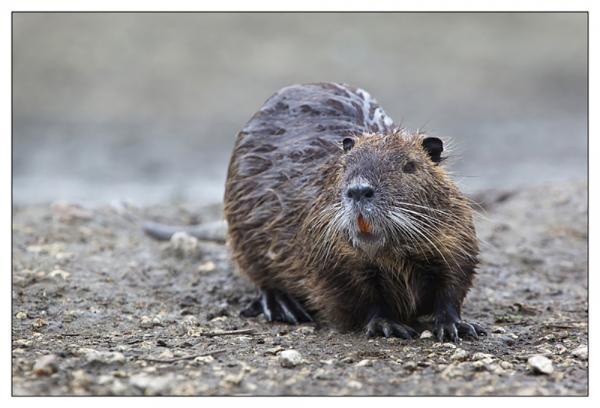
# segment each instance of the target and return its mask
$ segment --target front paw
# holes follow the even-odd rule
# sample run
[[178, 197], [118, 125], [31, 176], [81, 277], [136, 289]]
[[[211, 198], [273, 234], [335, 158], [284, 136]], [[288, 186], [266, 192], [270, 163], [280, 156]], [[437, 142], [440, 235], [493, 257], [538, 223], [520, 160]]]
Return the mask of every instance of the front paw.
[[282, 291], [270, 289], [266, 289], [261, 291], [260, 295], [246, 308], [240, 312], [240, 316], [245, 317], [255, 317], [262, 313], [264, 314], [267, 321], [271, 321], [287, 323], [295, 325], [300, 323], [313, 322], [313, 320], [309, 313], [305, 310], [302, 304], [293, 297]]
[[382, 336], [387, 337], [398, 337], [404, 339], [412, 339], [418, 337], [418, 333], [408, 325], [392, 321], [388, 319], [379, 317], [373, 317], [367, 325], [367, 329], [366, 333], [368, 337]]
[[487, 335], [486, 330], [481, 326], [475, 323], [468, 323], [460, 320], [448, 321], [442, 321], [435, 319], [433, 327], [433, 333], [439, 342], [444, 342], [446, 339], [458, 344], [460, 339], [477, 339], [481, 336]]

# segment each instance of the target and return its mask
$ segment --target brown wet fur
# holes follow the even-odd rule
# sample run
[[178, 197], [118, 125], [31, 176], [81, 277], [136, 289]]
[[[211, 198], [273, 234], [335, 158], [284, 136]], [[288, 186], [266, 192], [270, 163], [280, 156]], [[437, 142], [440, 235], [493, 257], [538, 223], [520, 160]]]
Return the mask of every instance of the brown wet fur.
[[[225, 214], [229, 227], [228, 240], [237, 269], [259, 288], [283, 290], [302, 302], [317, 318], [331, 323], [342, 329], [362, 329], [375, 309], [383, 311], [386, 317], [399, 322], [412, 322], [418, 317], [433, 314], [439, 302], [451, 302], [459, 313], [464, 298], [471, 286], [477, 262], [478, 248], [470, 203], [458, 189], [442, 166], [432, 161], [422, 145], [425, 135], [408, 133], [393, 124], [374, 101], [355, 88], [345, 85], [327, 83], [299, 85], [284, 88], [269, 99], [239, 133], [229, 166], [225, 195]], [[357, 218], [348, 221], [343, 229], [334, 221], [349, 218], [338, 215], [344, 207], [344, 192], [353, 176], [365, 178], [374, 185], [378, 200], [374, 217], [363, 221], [376, 233], [383, 234], [386, 242], [372, 254], [355, 245], [347, 229]], [[397, 210], [399, 206], [414, 212], [409, 215], [420, 221], [421, 233], [409, 233], [392, 225], [386, 214]], [[342, 140], [347, 137], [355, 138], [355, 146], [347, 153], [342, 148]]]

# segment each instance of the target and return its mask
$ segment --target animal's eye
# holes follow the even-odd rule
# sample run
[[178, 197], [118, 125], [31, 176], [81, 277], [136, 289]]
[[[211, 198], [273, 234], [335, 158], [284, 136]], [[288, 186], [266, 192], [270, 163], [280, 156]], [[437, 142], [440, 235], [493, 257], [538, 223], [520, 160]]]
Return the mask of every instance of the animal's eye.
[[354, 147], [355, 143], [354, 139], [352, 138], [344, 138], [342, 142], [343, 148], [344, 151], [347, 152], [351, 150]]
[[413, 161], [408, 161], [403, 167], [403, 172], [408, 173], [414, 173], [416, 169], [416, 163]]

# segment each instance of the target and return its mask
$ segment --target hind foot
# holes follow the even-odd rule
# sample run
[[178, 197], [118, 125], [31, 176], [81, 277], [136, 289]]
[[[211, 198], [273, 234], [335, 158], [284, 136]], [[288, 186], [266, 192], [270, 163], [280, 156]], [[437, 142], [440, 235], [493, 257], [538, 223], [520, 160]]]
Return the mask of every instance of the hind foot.
[[310, 322], [314, 322], [310, 315], [298, 301], [291, 296], [279, 290], [261, 290], [260, 295], [245, 309], [240, 312], [240, 316], [245, 317], [255, 317], [263, 313], [268, 322], [282, 322], [292, 324], [296, 324]]
[[389, 320], [385, 318], [373, 316], [367, 325], [366, 330], [367, 337], [383, 336], [388, 337], [398, 337], [404, 339], [412, 339], [418, 337], [418, 333], [414, 329], [407, 325]]

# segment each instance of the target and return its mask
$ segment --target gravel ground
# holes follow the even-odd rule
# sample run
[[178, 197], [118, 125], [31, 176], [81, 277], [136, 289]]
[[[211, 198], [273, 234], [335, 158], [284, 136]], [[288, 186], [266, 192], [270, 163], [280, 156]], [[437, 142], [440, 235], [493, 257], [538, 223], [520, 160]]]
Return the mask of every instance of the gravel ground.
[[582, 182], [503, 192], [491, 191], [483, 194], [487, 214], [478, 221], [478, 233], [484, 242], [478, 278], [464, 305], [464, 317], [487, 325], [490, 335], [479, 342], [436, 343], [425, 330], [420, 340], [367, 339], [363, 333], [340, 333], [327, 326], [291, 326], [267, 323], [262, 319], [239, 319], [239, 310], [255, 296], [252, 286], [232, 272], [225, 246], [183, 239], [169, 243], [156, 242], [143, 235], [131, 216], [175, 223], [205, 222], [218, 218], [219, 207], [200, 208], [174, 204], [140, 209], [117, 205], [88, 209], [65, 203], [13, 208], [12, 369], [14, 395], [447, 395], [584, 395], [588, 394], [587, 326], [587, 184]]

